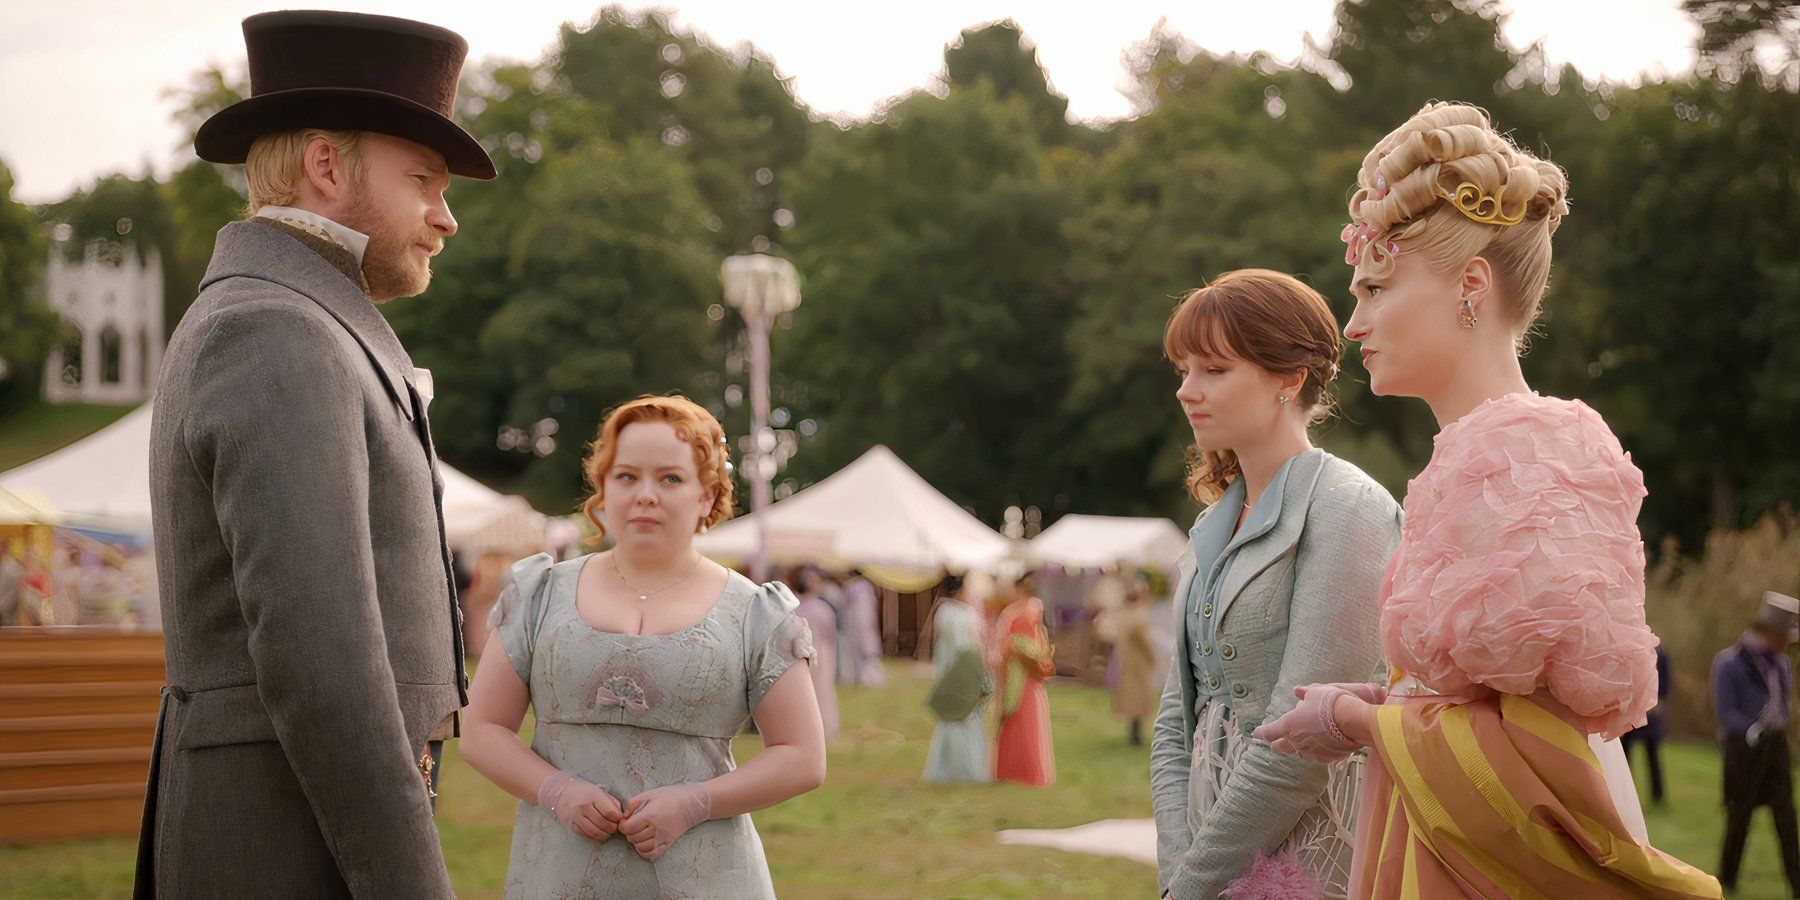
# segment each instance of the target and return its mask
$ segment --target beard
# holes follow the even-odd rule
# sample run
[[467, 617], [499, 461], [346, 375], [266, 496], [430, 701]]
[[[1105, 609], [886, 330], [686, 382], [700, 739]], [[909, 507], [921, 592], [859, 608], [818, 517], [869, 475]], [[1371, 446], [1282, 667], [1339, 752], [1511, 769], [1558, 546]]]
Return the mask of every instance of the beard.
[[440, 245], [442, 239], [428, 229], [404, 227], [388, 221], [377, 211], [367, 190], [359, 190], [347, 212], [345, 225], [362, 232], [369, 237], [362, 261], [362, 270], [370, 300], [379, 303], [398, 298], [415, 296], [424, 292], [431, 281], [429, 258], [421, 259], [412, 253], [415, 244]]

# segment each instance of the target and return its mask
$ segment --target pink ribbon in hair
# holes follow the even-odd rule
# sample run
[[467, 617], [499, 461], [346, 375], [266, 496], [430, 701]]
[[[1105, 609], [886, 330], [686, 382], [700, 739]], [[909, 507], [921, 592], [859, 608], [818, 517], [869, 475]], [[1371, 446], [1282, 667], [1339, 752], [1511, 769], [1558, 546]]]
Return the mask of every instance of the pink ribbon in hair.
[[[1378, 235], [1378, 230], [1368, 223], [1359, 224], [1353, 223], [1345, 225], [1339, 237], [1347, 244], [1345, 260], [1347, 265], [1356, 265], [1358, 260], [1367, 244]], [[1391, 258], [1399, 254], [1397, 243], [1389, 241], [1381, 246]]]

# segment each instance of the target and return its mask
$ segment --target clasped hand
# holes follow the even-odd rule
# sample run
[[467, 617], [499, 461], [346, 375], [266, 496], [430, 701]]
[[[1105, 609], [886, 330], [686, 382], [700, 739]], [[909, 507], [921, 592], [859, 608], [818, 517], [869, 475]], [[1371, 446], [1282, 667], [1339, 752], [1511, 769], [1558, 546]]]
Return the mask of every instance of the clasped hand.
[[711, 817], [711, 800], [709, 791], [701, 784], [680, 784], [647, 790], [634, 796], [626, 807], [626, 817], [619, 827], [619, 831], [633, 846], [640, 856], [647, 860], [656, 860], [686, 831]]
[[566, 772], [558, 771], [546, 777], [538, 791], [538, 805], [552, 812], [561, 825], [575, 834], [599, 842], [607, 840], [618, 831], [626, 816], [617, 799], [604, 788]]

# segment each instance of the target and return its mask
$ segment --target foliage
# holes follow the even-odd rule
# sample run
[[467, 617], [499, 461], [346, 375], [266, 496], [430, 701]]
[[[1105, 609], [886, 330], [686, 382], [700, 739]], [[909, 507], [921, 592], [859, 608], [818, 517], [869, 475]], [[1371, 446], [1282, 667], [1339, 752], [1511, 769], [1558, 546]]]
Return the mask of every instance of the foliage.
[[[687, 391], [716, 412], [735, 437], [747, 429], [742, 329], [714, 275], [725, 255], [767, 251], [797, 262], [806, 301], [774, 335], [776, 426], [804, 423], [784, 489], [804, 487], [881, 441], [935, 485], [991, 523], [1013, 504], [1043, 511], [1192, 516], [1179, 479], [1187, 432], [1170, 398], [1174, 383], [1159, 338], [1177, 296], [1226, 270], [1253, 265], [1301, 274], [1327, 296], [1341, 319], [1351, 311], [1337, 237], [1349, 183], [1370, 143], [1431, 98], [1477, 102], [1520, 142], [1569, 170], [1573, 210], [1558, 233], [1553, 286], [1524, 364], [1534, 387], [1599, 408], [1644, 470], [1651, 490], [1641, 525], [1653, 547], [1697, 552], [1710, 530], [1743, 527], [1800, 494], [1800, 463], [1785, 448], [1800, 423], [1800, 271], [1791, 237], [1800, 231], [1794, 0], [1685, 3], [1701, 29], [1697, 72], [1631, 86], [1592, 81], [1504, 38], [1505, 12], [1495, 0], [1342, 0], [1330, 31], [1297, 61], [1209, 53], [1162, 25], [1124, 53], [1134, 116], [1105, 126], [1071, 121], [1028, 36], [1011, 20], [970, 27], [945, 49], [942, 73], [864, 121], [825, 121], [797, 101], [771, 58], [748, 44], [722, 48], [656, 14], [609, 8], [562, 30], [542, 60], [475, 65], [465, 74], [459, 115], [497, 160], [498, 180], [456, 184], [450, 198], [461, 224], [425, 297], [384, 307], [416, 361], [437, 374], [434, 425], [445, 459], [559, 512], [580, 496], [575, 460], [605, 409], [642, 392]], [[195, 162], [163, 182], [113, 175], [40, 212], [87, 237], [136, 241], [162, 249], [173, 316], [202, 273], [213, 232], [240, 207], [232, 169]], [[1372, 397], [1353, 352], [1334, 391], [1339, 413], [1317, 439], [1365, 467], [1397, 493], [1428, 458], [1436, 425], [1421, 402]], [[175, 92], [177, 119], [188, 131], [245, 90], [211, 67]]]
[[8, 411], [33, 393], [40, 383], [43, 360], [57, 339], [57, 317], [42, 297], [40, 283], [44, 261], [43, 236], [30, 209], [12, 199], [13, 176], [9, 168], [0, 161], [0, 414]]

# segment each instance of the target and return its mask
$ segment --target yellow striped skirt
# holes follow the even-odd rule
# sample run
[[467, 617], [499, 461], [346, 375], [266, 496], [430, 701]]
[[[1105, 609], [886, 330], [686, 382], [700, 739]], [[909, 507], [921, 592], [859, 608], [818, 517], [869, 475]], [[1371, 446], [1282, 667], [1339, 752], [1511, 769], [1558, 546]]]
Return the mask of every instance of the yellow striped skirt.
[[1600, 765], [1583, 733], [1530, 697], [1502, 694], [1468, 702], [1422, 699], [1379, 706], [1374, 721], [1375, 745], [1365, 782], [1350, 895], [1385, 900], [1436, 900], [1460, 896], [1484, 898], [1720, 898], [1722, 889], [1714, 877], [1633, 839], [1614, 808]]

